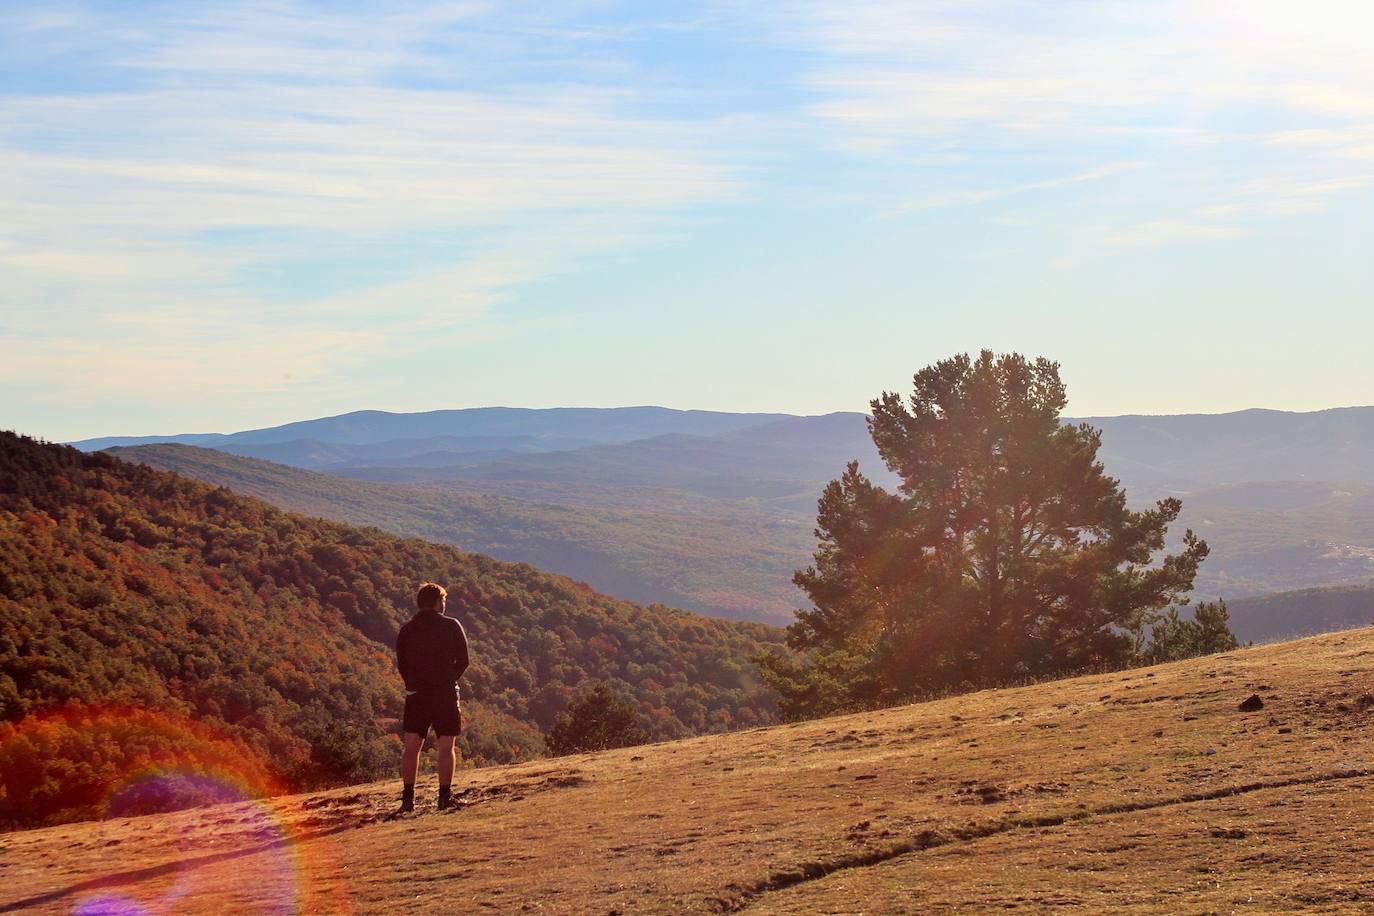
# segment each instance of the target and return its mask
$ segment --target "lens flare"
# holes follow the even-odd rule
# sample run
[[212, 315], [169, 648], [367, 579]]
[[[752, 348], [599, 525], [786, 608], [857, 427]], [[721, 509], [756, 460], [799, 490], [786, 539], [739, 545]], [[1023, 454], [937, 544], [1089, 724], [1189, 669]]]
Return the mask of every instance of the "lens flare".
[[151, 911], [135, 901], [118, 895], [99, 895], [88, 898], [77, 905], [73, 910], [73, 916], [151, 916]]
[[[238, 912], [285, 914], [309, 911], [348, 912], [350, 908], [341, 890], [324, 891], [320, 876], [333, 871], [328, 836], [303, 834], [300, 806], [279, 799], [289, 789], [250, 747], [234, 736], [178, 715], [135, 708], [86, 706], [53, 710], [0, 726], [0, 797], [11, 801], [11, 815], [44, 815], [54, 822], [97, 817], [106, 823], [91, 826], [92, 832], [119, 831], [119, 850], [99, 862], [101, 873], [84, 880], [91, 889], [73, 900], [71, 912], [83, 916], [139, 916], [180, 911], [193, 904], [197, 910], [232, 909]], [[191, 809], [159, 819], [151, 831], [139, 831], [134, 816]], [[68, 806], [52, 813], [40, 807], [55, 797]], [[141, 878], [151, 864], [157, 868], [157, 881]], [[121, 865], [120, 853], [138, 857]]]

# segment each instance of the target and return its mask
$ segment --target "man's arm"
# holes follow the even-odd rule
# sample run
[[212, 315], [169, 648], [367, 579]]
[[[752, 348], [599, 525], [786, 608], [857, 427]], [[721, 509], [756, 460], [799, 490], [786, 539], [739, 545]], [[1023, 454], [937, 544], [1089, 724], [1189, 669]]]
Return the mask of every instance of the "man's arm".
[[470, 661], [469, 648], [465, 630], [460, 621], [455, 620], [456, 626], [456, 637], [454, 651], [454, 669], [456, 673], [455, 677], [461, 677], [468, 667]]
[[407, 630], [403, 626], [398, 633], [396, 645], [396, 653], [397, 667], [406, 686], [407, 692], [411, 688], [409, 679], [411, 655]]

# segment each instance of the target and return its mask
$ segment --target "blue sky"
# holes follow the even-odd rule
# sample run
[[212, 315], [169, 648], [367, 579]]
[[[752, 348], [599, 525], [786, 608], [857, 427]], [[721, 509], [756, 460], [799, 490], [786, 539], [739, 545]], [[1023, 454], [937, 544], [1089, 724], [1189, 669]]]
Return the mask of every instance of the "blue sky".
[[809, 413], [862, 408], [883, 389], [903, 389], [915, 369], [952, 353], [992, 346], [1060, 360], [1076, 415], [1220, 411], [1255, 406], [1295, 409], [1374, 403], [1374, 72], [1374, 7], [1358, 2], [918, 2], [785, 0], [771, 3], [75, 3], [10, 1], [0, 7], [0, 384], [4, 425], [56, 439], [123, 433], [231, 430], [359, 409], [640, 404]]

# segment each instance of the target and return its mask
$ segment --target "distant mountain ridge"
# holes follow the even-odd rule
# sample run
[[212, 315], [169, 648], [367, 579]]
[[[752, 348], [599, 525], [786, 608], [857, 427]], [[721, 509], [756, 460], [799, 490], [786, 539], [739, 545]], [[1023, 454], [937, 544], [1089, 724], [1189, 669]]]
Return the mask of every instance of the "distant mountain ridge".
[[1255, 481], [1294, 480], [1374, 484], [1374, 407], [1348, 407], [1301, 413], [1259, 409], [1212, 415], [1088, 417], [1080, 419], [1103, 431], [1103, 446], [1099, 456], [1114, 475], [1121, 477], [1133, 497]]
[[[748, 450], [748, 441], [758, 434], [772, 439], [776, 448], [825, 450], [838, 455], [874, 456], [861, 413], [842, 412], [818, 416], [678, 410], [656, 407], [531, 409], [495, 407], [408, 413], [365, 411], [233, 433], [103, 437], [71, 443], [84, 450], [167, 442], [196, 445], [313, 469], [350, 469], [349, 474], [366, 477], [363, 468], [484, 468], [458, 477], [542, 477], [608, 461], [613, 449], [574, 458], [541, 459], [534, 456], [629, 444], [673, 435], [715, 439], [720, 447]], [[1065, 422], [1086, 422], [1103, 431], [1102, 461], [1136, 499], [1252, 481], [1313, 480], [1374, 484], [1374, 407], [1348, 407], [1309, 412], [1252, 409], [1228, 413], [1066, 418]], [[674, 451], [672, 440], [653, 445], [666, 455]], [[786, 453], [775, 450], [772, 457], [788, 461]], [[407, 479], [425, 479], [419, 474], [402, 475]]]
[[644, 406], [616, 408], [550, 408], [546, 409], [495, 407], [456, 409], [409, 413], [367, 410], [226, 434], [219, 433], [102, 437], [69, 443], [88, 451], [117, 446], [172, 442], [218, 448], [299, 441], [349, 445], [364, 445], [417, 439], [503, 437], [527, 440], [573, 438], [589, 442], [623, 442], [671, 433], [710, 435], [790, 417], [786, 414], [730, 413]]

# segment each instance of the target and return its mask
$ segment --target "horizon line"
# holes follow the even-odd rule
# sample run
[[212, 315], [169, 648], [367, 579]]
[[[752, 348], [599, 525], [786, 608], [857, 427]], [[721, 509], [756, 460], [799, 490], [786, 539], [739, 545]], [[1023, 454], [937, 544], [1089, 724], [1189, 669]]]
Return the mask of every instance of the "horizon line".
[[[267, 431], [297, 424], [336, 419], [364, 414], [380, 414], [390, 416], [421, 416], [430, 414], [487, 411], [521, 411], [525, 412], [580, 411], [662, 410], [677, 413], [699, 413], [743, 416], [754, 415], [776, 417], [783, 419], [813, 419], [845, 414], [867, 415], [866, 411], [842, 410], [811, 414], [802, 414], [783, 411], [733, 411], [702, 408], [678, 408], [652, 404], [638, 404], [607, 407], [567, 405], [552, 407], [528, 407], [505, 405], [490, 405], [410, 411], [365, 408], [339, 413], [288, 421], [270, 426], [253, 427], [227, 432], [129, 433], [91, 436], [78, 439], [64, 439], [61, 444], [77, 446], [97, 440], [163, 438], [194, 436], [231, 436], [249, 432]], [[1067, 421], [1083, 421], [1147, 418], [1221, 417], [1249, 413], [1265, 413], [1295, 415], [1317, 414], [1341, 411], [1372, 409], [1374, 405], [1355, 404], [1304, 410], [1286, 410], [1257, 406], [1217, 412], [1091, 414], [1061, 417]]]

